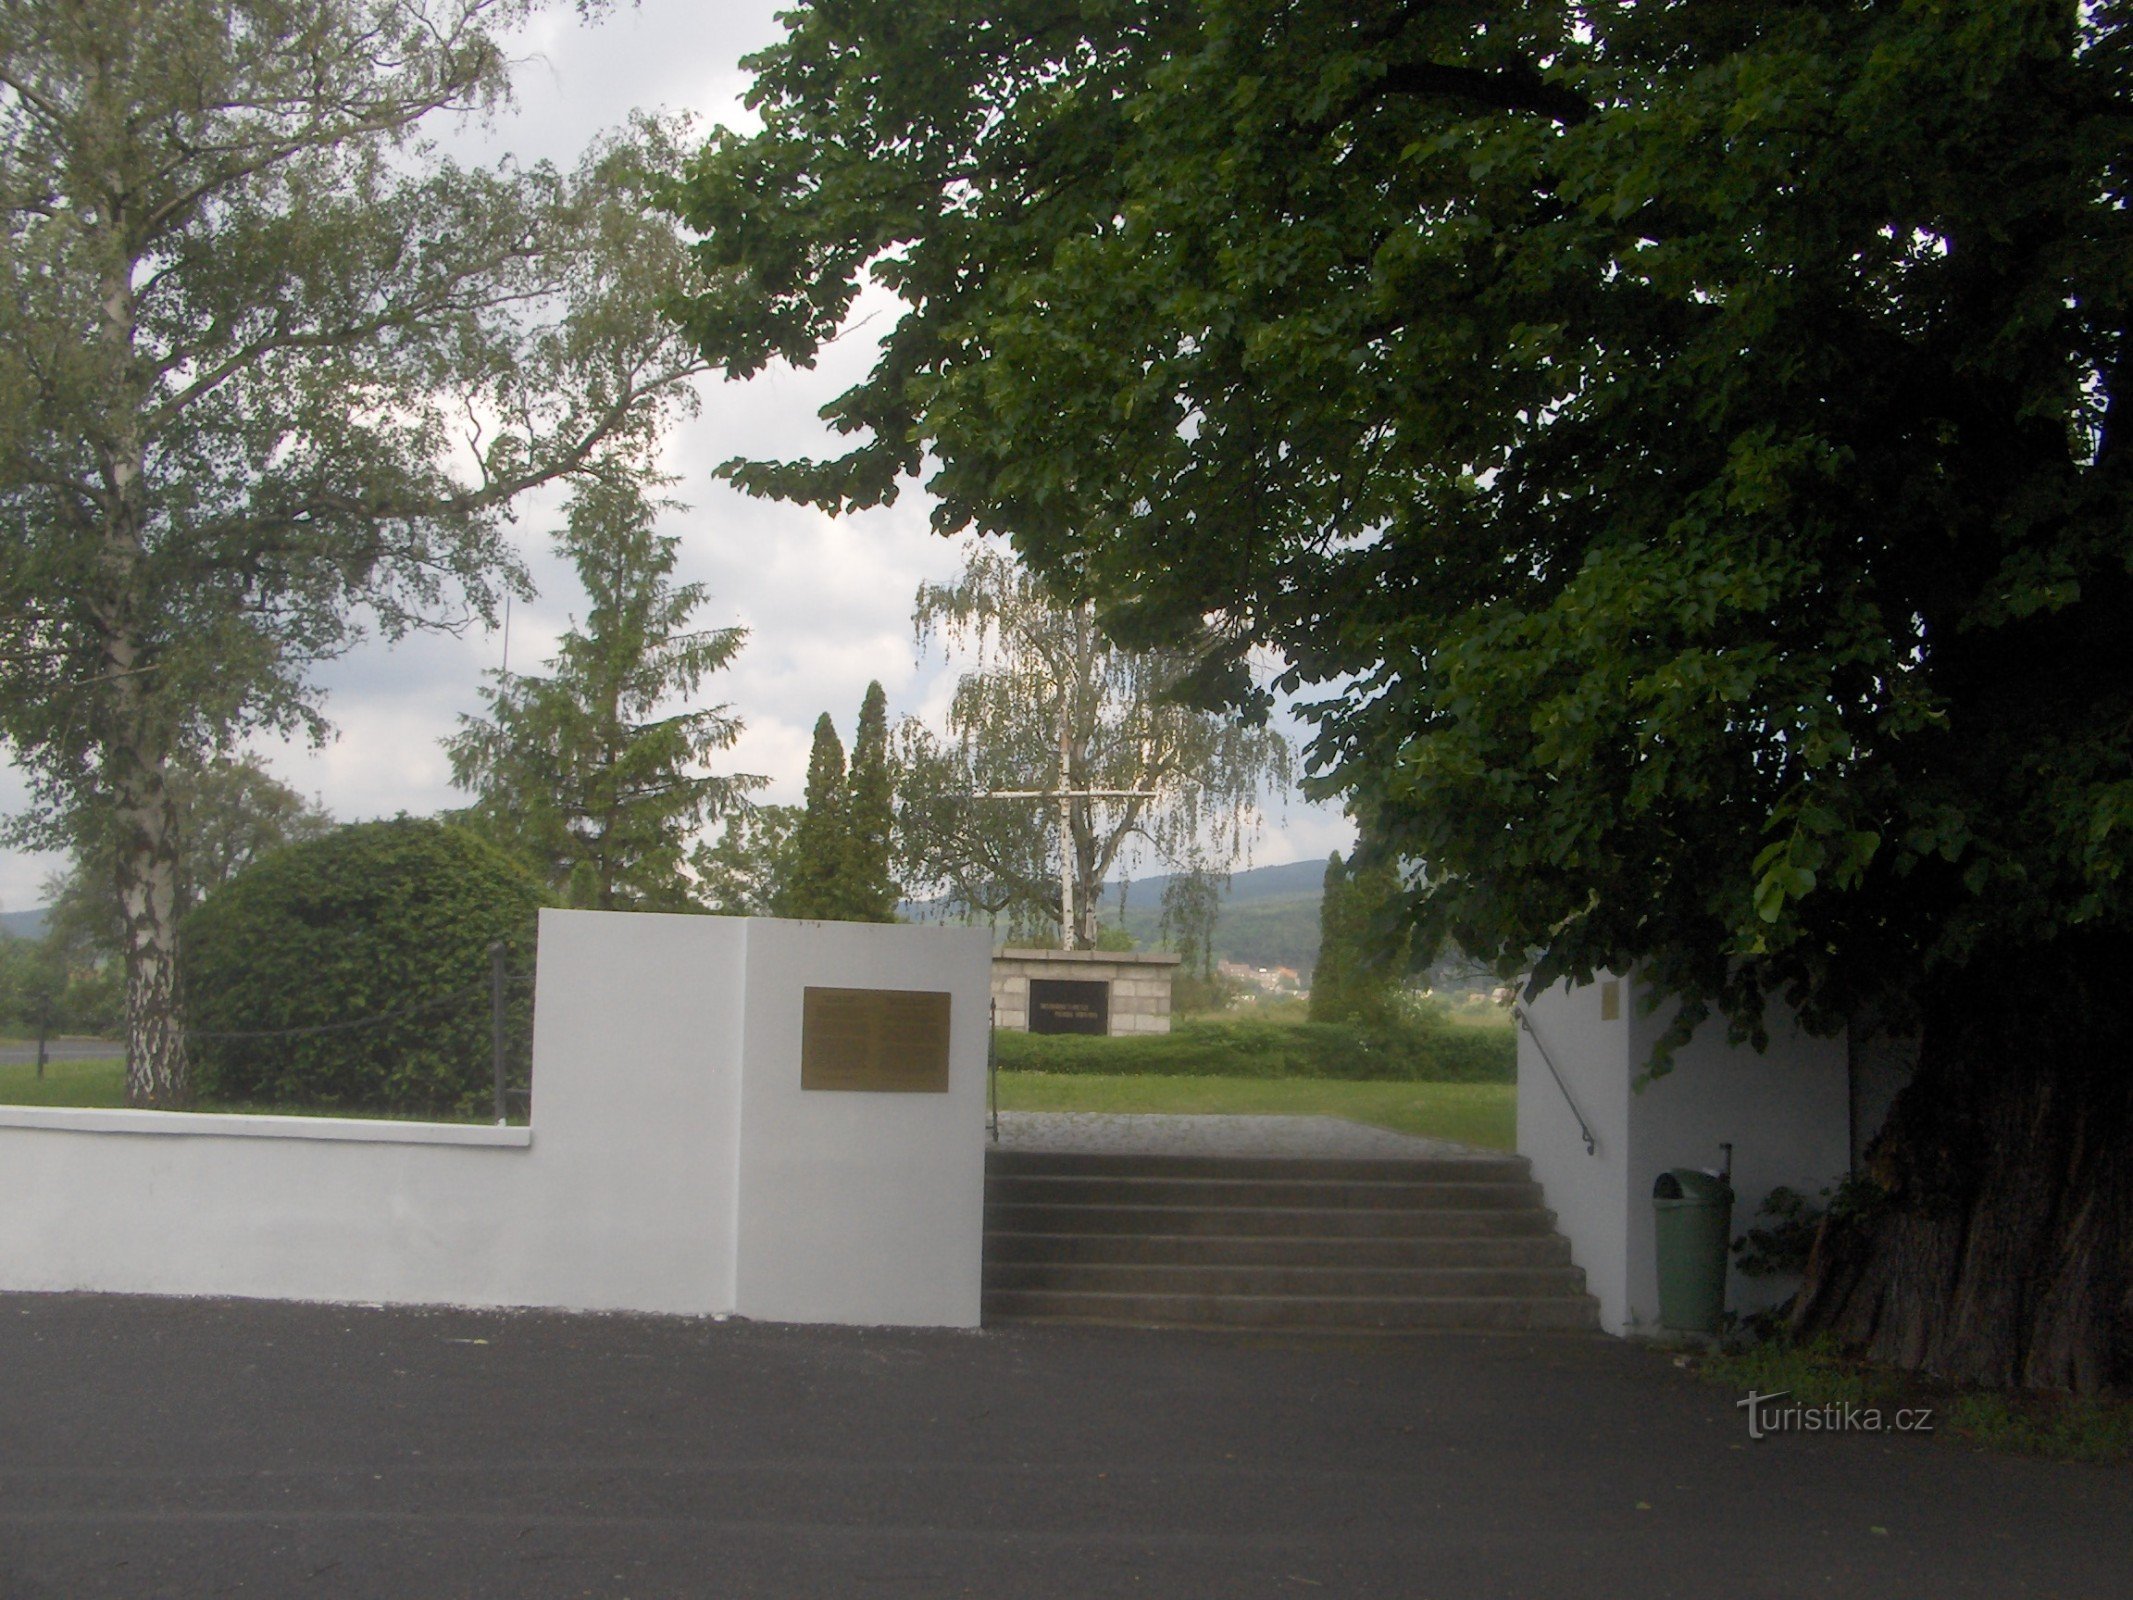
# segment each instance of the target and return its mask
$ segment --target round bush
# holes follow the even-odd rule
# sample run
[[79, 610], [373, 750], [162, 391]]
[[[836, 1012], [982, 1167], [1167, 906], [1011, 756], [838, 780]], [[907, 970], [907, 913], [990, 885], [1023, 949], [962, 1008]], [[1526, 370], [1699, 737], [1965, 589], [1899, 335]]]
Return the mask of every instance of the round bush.
[[[531, 973], [541, 892], [537, 881], [496, 848], [458, 828], [424, 818], [352, 825], [269, 854], [221, 888], [186, 919], [180, 934], [186, 1010], [197, 1088], [208, 1098], [225, 1103], [446, 1115], [468, 1115], [492, 1104], [491, 942], [504, 943], [508, 973]], [[510, 1075], [524, 1085], [531, 1010], [531, 983], [507, 984]], [[215, 1038], [256, 1032], [281, 1037]]]

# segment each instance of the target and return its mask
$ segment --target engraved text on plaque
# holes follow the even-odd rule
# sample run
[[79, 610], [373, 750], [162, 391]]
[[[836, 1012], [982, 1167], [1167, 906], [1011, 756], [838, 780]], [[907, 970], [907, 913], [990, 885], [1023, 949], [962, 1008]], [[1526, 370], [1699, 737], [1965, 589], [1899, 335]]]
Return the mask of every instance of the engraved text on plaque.
[[948, 1092], [950, 996], [947, 992], [841, 988], [808, 986], [804, 989], [801, 1050], [803, 1090], [944, 1093]]
[[1110, 985], [1103, 981], [1031, 979], [1029, 986], [1028, 1032], [1034, 1033], [1071, 1033], [1105, 1035], [1109, 1032]]

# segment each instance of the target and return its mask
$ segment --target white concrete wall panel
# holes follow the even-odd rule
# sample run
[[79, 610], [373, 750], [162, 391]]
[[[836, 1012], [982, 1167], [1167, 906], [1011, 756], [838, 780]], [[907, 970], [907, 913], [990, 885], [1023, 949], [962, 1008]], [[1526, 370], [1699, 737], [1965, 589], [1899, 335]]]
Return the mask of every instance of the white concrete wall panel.
[[[1756, 1208], [1775, 1186], [1786, 1185], [1813, 1199], [1848, 1169], [1850, 1110], [1845, 1041], [1806, 1035], [1783, 1007], [1773, 1008], [1767, 1052], [1730, 1044], [1723, 1020], [1708, 1022], [1676, 1054], [1669, 1074], [1645, 1081], [1654, 1045], [1673, 1018], [1670, 1006], [1646, 1015], [1631, 981], [1604, 976], [1590, 985], [1558, 985], [1528, 1004], [1529, 1017], [1596, 1137], [1596, 1154], [1586, 1155], [1576, 1120], [1543, 1063], [1533, 1035], [1520, 1030], [1518, 1070], [1518, 1140], [1600, 1307], [1602, 1327], [1617, 1334], [1657, 1331], [1658, 1312], [1652, 1184], [1669, 1167], [1718, 1168], [1723, 1142], [1734, 1144], [1735, 1238], [1754, 1222]], [[1729, 1268], [1727, 1307], [1740, 1314], [1779, 1303], [1797, 1286], [1789, 1280], [1747, 1278]], [[1618, 983], [1612, 1017], [1604, 1016], [1609, 982]]]
[[[0, 1107], [0, 1166], [10, 1197], [0, 1209], [0, 1287], [410, 1303], [518, 1305], [965, 1325], [976, 1322], [982, 1200], [986, 953], [983, 935], [958, 931], [547, 911], [542, 916], [536, 996], [534, 1117], [531, 1130], [295, 1118]], [[953, 995], [950, 1092], [945, 1095], [799, 1093], [799, 990], [806, 984], [944, 989]], [[829, 1226], [831, 1212], [857, 1217], [843, 1235]]]
[[[982, 1240], [989, 936], [985, 930], [760, 921], [749, 924], [746, 1015], [748, 1070], [742, 1092], [737, 1312], [764, 1320], [966, 1326], [978, 1325]], [[802, 1091], [800, 1085], [802, 992], [807, 985], [948, 991], [950, 995], [950, 1068], [948, 1093]]]
[[[1672, 1070], [1632, 1093], [1629, 1191], [1641, 1214], [1630, 1231], [1627, 1270], [1632, 1325], [1656, 1328], [1659, 1308], [1650, 1191], [1659, 1174], [1672, 1167], [1718, 1168], [1722, 1142], [1733, 1144], [1734, 1238], [1754, 1223], [1757, 1208], [1775, 1186], [1786, 1185], [1813, 1199], [1847, 1173], [1850, 1159], [1849, 1082], [1845, 1039], [1807, 1035], [1787, 1008], [1774, 1004], [1766, 1024], [1770, 1042], [1764, 1052], [1730, 1042], [1724, 1019], [1709, 1019], [1674, 1056]], [[1742, 1314], [1780, 1303], [1796, 1289], [1798, 1280], [1746, 1278], [1729, 1266], [1726, 1307]], [[1647, 1015], [1633, 1014], [1629, 1061], [1631, 1076], [1641, 1075], [1654, 1046], [1673, 1018], [1671, 1005]]]
[[[1622, 1333], [1628, 1313], [1627, 1244], [1630, 1221], [1626, 1181], [1630, 1110], [1627, 1091], [1628, 1021], [1602, 1019], [1599, 983], [1575, 988], [1560, 984], [1524, 1004], [1529, 1026], [1518, 1029], [1517, 1146], [1527, 1158], [1599, 1306], [1602, 1327]], [[1595, 1134], [1595, 1152], [1588, 1155], [1571, 1100]], [[1542, 1057], [1543, 1046], [1564, 1081], [1560, 1088]]]

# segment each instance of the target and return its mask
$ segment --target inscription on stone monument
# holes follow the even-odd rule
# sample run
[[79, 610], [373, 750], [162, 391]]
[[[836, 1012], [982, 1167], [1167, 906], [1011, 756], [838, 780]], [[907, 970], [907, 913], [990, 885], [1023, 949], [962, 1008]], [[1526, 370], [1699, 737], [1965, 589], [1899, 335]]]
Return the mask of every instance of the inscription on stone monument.
[[1105, 981], [1033, 979], [1029, 983], [1028, 1032], [1039, 1034], [1067, 1033], [1105, 1035], [1109, 1031], [1110, 985]]
[[803, 1090], [946, 1093], [949, 1085], [950, 994], [941, 992], [807, 986], [804, 991], [801, 1046]]

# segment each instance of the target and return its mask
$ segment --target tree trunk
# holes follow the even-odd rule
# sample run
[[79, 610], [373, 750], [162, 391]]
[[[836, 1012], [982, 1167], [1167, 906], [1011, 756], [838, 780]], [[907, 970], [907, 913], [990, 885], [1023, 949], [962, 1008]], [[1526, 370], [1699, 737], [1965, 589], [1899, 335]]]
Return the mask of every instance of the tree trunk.
[[1919, 1066], [1866, 1155], [1858, 1207], [1837, 1207], [1816, 1244], [1792, 1324], [1802, 1334], [1829, 1334], [1867, 1357], [1966, 1384], [2100, 1393], [2133, 1385], [2133, 965], [2133, 942], [2092, 937], [2039, 952], [1981, 961], [1928, 996]]
[[[98, 575], [90, 600], [105, 669], [99, 735], [104, 797], [110, 803], [126, 963], [127, 1099], [132, 1106], [168, 1108], [188, 1103], [190, 1087], [177, 1009], [178, 823], [162, 767], [170, 747], [172, 716], [143, 627], [150, 597], [143, 568], [148, 446], [141, 417], [147, 398], [147, 367], [137, 359], [134, 279], [139, 252], [127, 211], [129, 180], [121, 173], [102, 174], [107, 188], [90, 196], [90, 233], [107, 261], [102, 276], [99, 338], [108, 432], [101, 446], [106, 482]], [[98, 70], [88, 89], [106, 129], [121, 126], [123, 93]]]
[[110, 764], [116, 809], [118, 890], [124, 925], [126, 971], [127, 1099], [130, 1106], [168, 1109], [189, 1104], [191, 1087], [183, 1038], [178, 1026], [178, 860], [176, 811], [159, 767], [129, 748], [114, 752]]

